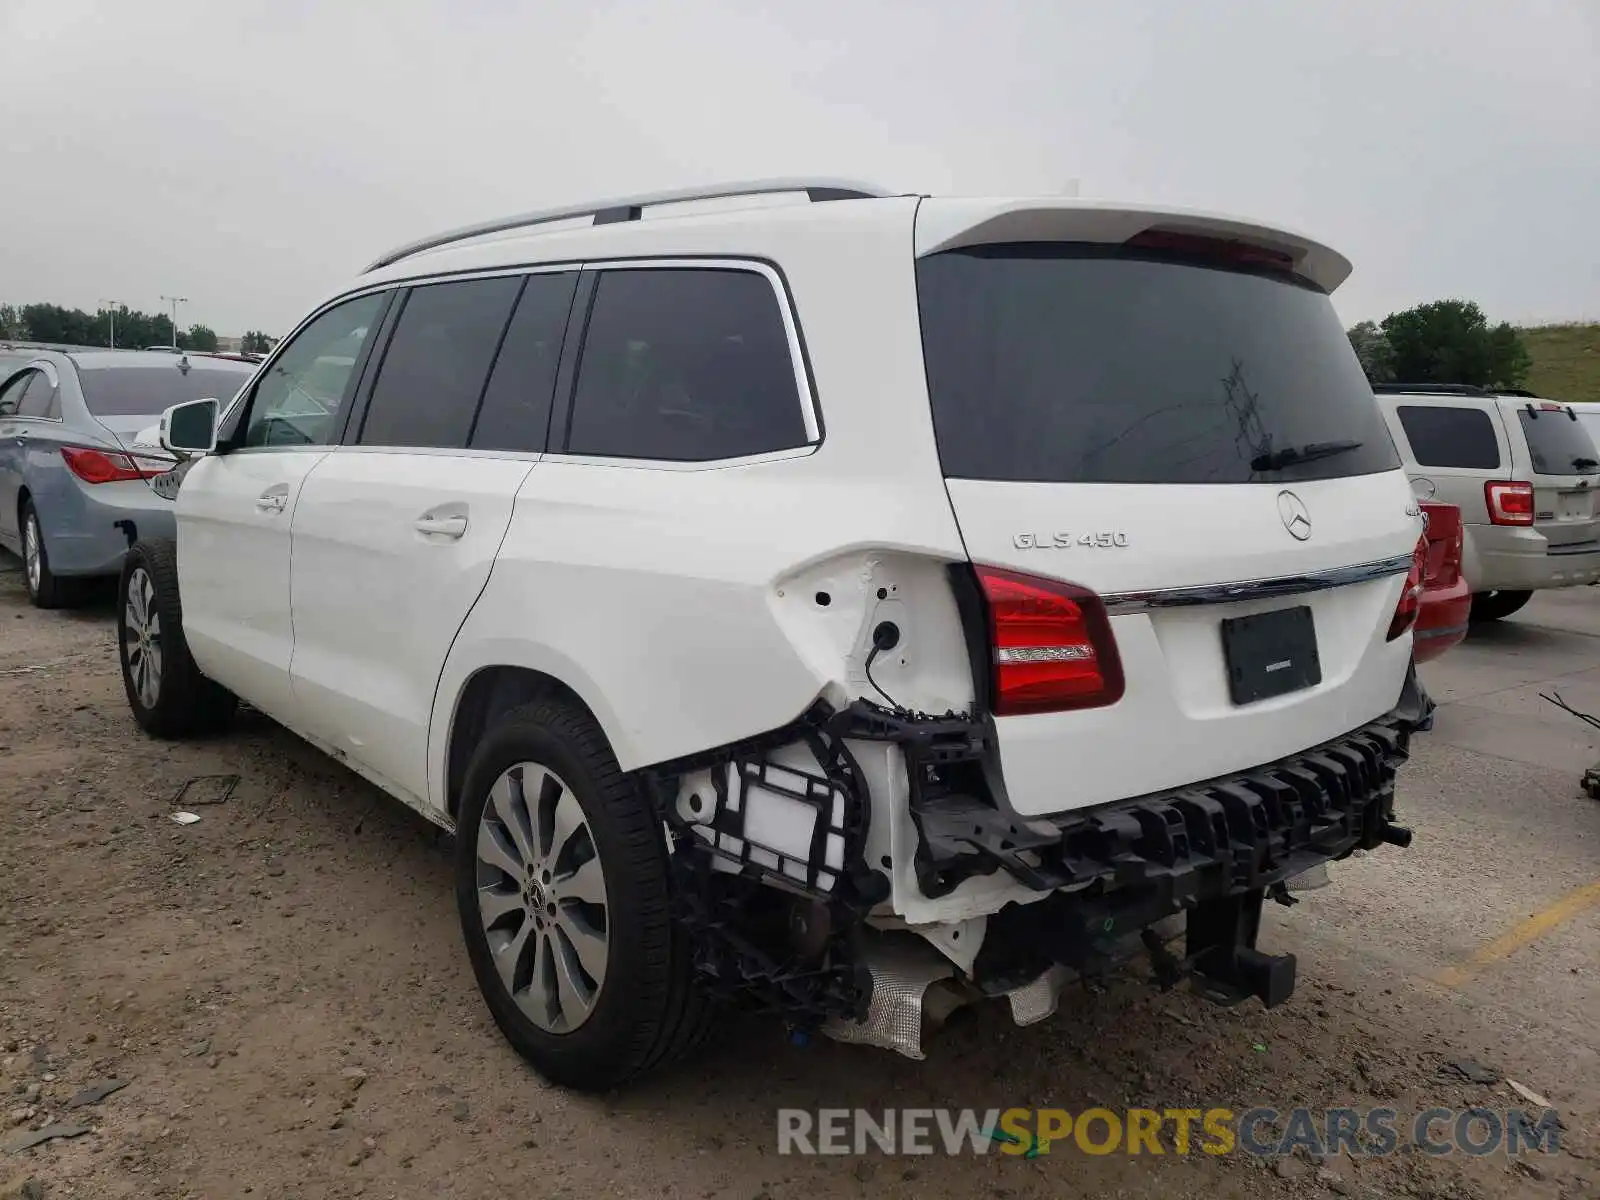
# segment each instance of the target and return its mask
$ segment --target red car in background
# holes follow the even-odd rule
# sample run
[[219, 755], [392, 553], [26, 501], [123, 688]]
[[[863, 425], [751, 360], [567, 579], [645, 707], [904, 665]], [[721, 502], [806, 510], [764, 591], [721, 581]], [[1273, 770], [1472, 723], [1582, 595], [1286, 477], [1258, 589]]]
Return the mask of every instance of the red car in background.
[[1452, 504], [1429, 501], [1420, 504], [1426, 519], [1426, 554], [1420, 610], [1414, 630], [1414, 654], [1417, 662], [1424, 662], [1438, 657], [1463, 640], [1467, 633], [1471, 606], [1471, 594], [1467, 582], [1461, 573], [1464, 531], [1460, 509]]

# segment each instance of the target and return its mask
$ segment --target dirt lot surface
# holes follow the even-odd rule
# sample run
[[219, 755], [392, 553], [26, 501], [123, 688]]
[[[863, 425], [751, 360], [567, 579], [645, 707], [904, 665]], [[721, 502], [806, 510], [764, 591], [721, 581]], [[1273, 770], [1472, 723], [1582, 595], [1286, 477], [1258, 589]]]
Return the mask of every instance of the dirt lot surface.
[[[1161, 994], [1130, 975], [1099, 991], [1073, 991], [1048, 1023], [1019, 1031], [998, 1008], [951, 1027], [922, 1063], [824, 1041], [801, 1049], [766, 1021], [731, 1017], [706, 1053], [686, 1067], [606, 1100], [546, 1088], [500, 1040], [479, 1000], [457, 935], [447, 845], [426, 824], [294, 738], [249, 713], [228, 736], [200, 744], [162, 745], [137, 733], [121, 695], [109, 601], [61, 614], [28, 608], [14, 558], [0, 560], [0, 1197], [593, 1197], [695, 1198], [1165, 1196], [1591, 1197], [1600, 1191], [1600, 809], [1577, 791], [1577, 776], [1600, 752], [1584, 727], [1536, 698], [1552, 679], [1573, 704], [1600, 713], [1600, 592], [1546, 598], [1424, 671], [1444, 708], [1402, 780], [1402, 817], [1418, 831], [1411, 850], [1385, 850], [1334, 868], [1334, 884], [1271, 914], [1264, 944], [1300, 955], [1300, 988], [1287, 1005], [1216, 1010], [1184, 991]], [[1428, 1107], [1528, 1108], [1506, 1079], [1538, 1092], [1562, 1114], [1561, 1149], [1551, 1154], [1264, 1161], [1249, 1155], [1087, 1155], [1068, 1143], [1037, 1157], [779, 1156], [775, 1109], [952, 1107], [1394, 1107], [1407, 1119]], [[8, 1154], [7, 1140], [54, 1121], [88, 1126], [83, 1135]], [[177, 802], [187, 780], [237, 774], [238, 786], [222, 803]], [[111, 1078], [127, 1084], [102, 1100], [68, 1108], [81, 1088]], [[1490, 1070], [1481, 1084], [1447, 1077], [1445, 1063], [1466, 1058]], [[182, 828], [169, 815], [181, 806], [202, 818]]]

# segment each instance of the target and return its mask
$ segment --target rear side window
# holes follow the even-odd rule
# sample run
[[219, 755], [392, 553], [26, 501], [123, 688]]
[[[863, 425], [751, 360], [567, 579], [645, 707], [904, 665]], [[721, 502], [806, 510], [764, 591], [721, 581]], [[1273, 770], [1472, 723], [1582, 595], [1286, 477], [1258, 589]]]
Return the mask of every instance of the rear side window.
[[78, 380], [84, 401], [90, 413], [96, 417], [149, 415], [154, 418], [173, 405], [204, 398], [218, 399], [225, 406], [251, 377], [251, 369], [241, 364], [240, 369], [223, 369], [216, 366], [195, 366], [194, 361], [178, 355], [168, 364], [134, 367], [78, 367]]
[[804, 446], [809, 442], [795, 368], [775, 288], [762, 273], [729, 269], [612, 269], [599, 275], [579, 368], [567, 447], [569, 453], [671, 461], [707, 461], [752, 455]]
[[470, 446], [475, 449], [538, 452], [545, 450], [557, 369], [577, 278], [577, 272], [529, 276], [504, 339], [470, 437]]
[[519, 276], [417, 286], [408, 295], [380, 367], [358, 440], [362, 445], [408, 447], [465, 448], [478, 404], [523, 281]]
[[917, 282], [928, 383], [940, 457], [946, 476], [971, 479], [1101, 483], [1239, 483], [1351, 476], [1395, 469], [1400, 461], [1367, 382], [1327, 294], [1286, 278], [1111, 247], [1068, 244], [1014, 244], [942, 253], [918, 260]]
[[21, 372], [8, 379], [0, 388], [0, 417], [15, 415], [23, 392], [29, 384], [31, 372]]
[[1484, 410], [1444, 406], [1400, 405], [1396, 411], [1418, 466], [1439, 468], [1494, 469], [1500, 467], [1500, 453], [1492, 418]]
[[43, 371], [33, 371], [20, 395], [17, 411], [18, 416], [42, 418], [60, 418], [58, 394], [58, 389]]

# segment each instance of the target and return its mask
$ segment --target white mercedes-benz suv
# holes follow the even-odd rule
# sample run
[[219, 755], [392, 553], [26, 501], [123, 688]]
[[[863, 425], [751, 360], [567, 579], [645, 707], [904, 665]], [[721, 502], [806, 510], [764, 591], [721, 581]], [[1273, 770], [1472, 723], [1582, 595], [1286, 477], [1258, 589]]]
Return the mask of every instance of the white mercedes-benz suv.
[[162, 416], [161, 443], [185, 461], [159, 483], [176, 492], [177, 541], [136, 544], [123, 571], [119, 631], [127, 697], [140, 726], [162, 738], [220, 728], [244, 700], [456, 835], [460, 921], [477, 983], [506, 1038], [551, 1081], [610, 1089], [694, 1046], [721, 1004], [756, 1006], [803, 1030], [920, 1053], [924, 1027], [969, 1000], [1003, 998], [1020, 1024], [1049, 1016], [1065, 983], [1144, 956], [1162, 987], [1187, 980], [1220, 1002], [1286, 999], [1296, 962], [1256, 948], [1262, 905], [1329, 860], [1411, 838], [1394, 820], [1395, 771], [1432, 708], [1411, 667], [1421, 518], [1395, 448], [1329, 299], [1351, 267], [1334, 251], [1294, 234], [1212, 215], [1067, 200], [927, 198], [834, 181], [785, 180], [528, 214], [429, 238], [386, 255], [315, 309], [232, 400], [177, 405]]

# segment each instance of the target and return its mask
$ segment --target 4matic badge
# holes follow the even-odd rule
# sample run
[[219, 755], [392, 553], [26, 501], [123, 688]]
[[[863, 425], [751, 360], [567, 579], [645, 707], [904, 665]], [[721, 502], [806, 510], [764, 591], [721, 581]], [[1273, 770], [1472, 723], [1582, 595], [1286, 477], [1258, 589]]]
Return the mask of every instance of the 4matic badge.
[[1121, 531], [1112, 531], [1076, 534], [1064, 531], [1052, 533], [1017, 533], [1013, 539], [1014, 547], [1020, 549], [1065, 549], [1074, 547], [1095, 548], [1125, 548], [1129, 545], [1128, 535]]

